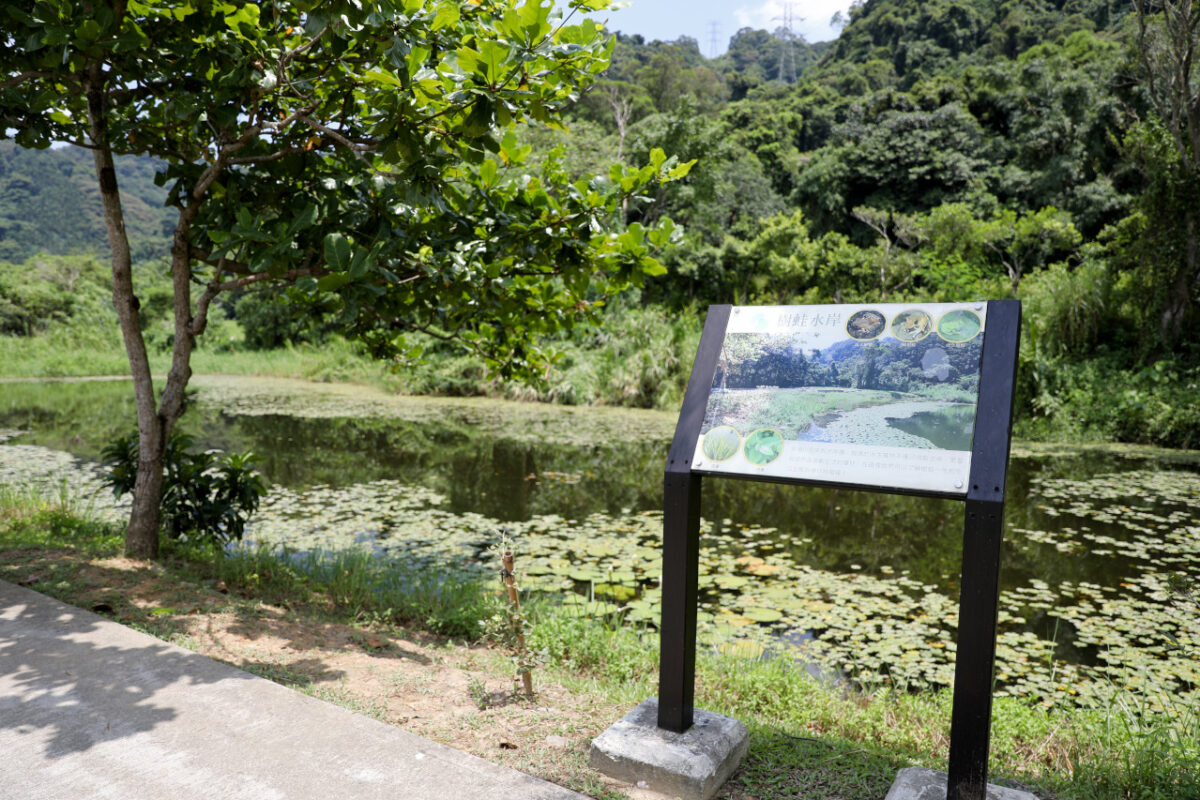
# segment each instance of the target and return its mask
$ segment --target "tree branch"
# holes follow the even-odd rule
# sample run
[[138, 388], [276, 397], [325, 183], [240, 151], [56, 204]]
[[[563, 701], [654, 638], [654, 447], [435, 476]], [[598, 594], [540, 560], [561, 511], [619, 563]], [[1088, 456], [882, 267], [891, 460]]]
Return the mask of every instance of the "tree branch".
[[302, 148], [291, 146], [267, 155], [259, 156], [249, 156], [227, 159], [227, 165], [234, 166], [248, 164], [255, 164], [272, 162], [293, 154], [299, 154], [306, 151]]
[[[55, 76], [51, 73], [38, 71], [24, 71], [16, 74], [0, 82], [0, 89], [7, 88], [18, 85], [32, 78], [51, 78]], [[82, 90], [78, 90], [74, 93], [78, 93]]]
[[279, 275], [274, 275], [264, 272], [251, 274], [231, 281], [219, 282], [220, 275], [224, 267], [221, 267], [198, 300], [196, 313], [192, 318], [191, 331], [193, 336], [200, 336], [206, 328], [208, 311], [212, 301], [222, 292], [240, 289], [272, 281], [283, 283], [290, 283], [302, 277], [319, 277], [329, 273], [322, 266], [295, 269]]
[[304, 114], [297, 119], [355, 153], [365, 163], [369, 163], [362, 153], [378, 149], [378, 140], [373, 140], [369, 143], [355, 143], [340, 133], [312, 119]]

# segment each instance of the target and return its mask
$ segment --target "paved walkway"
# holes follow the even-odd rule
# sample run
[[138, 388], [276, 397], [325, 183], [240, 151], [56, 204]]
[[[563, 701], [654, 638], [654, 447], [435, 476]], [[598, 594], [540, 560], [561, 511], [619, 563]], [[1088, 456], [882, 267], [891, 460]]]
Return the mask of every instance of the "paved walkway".
[[364, 716], [358, 715], [15, 585], [0, 581], [0, 800], [234, 800], [376, 800], [488, 800], [580, 800], [583, 795], [454, 750]]

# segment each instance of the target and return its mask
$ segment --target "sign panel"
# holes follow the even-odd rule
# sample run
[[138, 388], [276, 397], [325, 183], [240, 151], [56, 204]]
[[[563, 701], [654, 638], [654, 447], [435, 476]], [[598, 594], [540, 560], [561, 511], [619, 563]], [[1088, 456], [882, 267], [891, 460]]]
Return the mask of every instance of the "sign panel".
[[986, 317], [986, 303], [960, 304], [896, 304], [734, 307], [729, 319], [692, 464], [696, 472], [871, 486], [954, 495], [967, 493]]

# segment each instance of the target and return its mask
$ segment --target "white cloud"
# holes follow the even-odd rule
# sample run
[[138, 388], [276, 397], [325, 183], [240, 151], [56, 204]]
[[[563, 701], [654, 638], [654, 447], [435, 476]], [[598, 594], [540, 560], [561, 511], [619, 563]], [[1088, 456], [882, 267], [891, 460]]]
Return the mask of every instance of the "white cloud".
[[766, 0], [756, 5], [739, 7], [733, 13], [739, 27], [750, 27], [772, 31], [782, 26], [789, 7], [792, 19], [792, 30], [812, 42], [834, 39], [839, 32], [830, 26], [830, 19], [839, 11], [846, 15], [850, 4], [849, 0], [806, 0], [802, 2], [779, 0]]

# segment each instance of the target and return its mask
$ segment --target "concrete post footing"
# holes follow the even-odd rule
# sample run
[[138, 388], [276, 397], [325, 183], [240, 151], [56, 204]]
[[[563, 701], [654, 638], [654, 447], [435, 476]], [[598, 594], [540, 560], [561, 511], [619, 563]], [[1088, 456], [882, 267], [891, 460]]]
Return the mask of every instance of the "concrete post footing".
[[[884, 800], [946, 800], [948, 777], [946, 773], [920, 767], [909, 767], [899, 771], [896, 779]], [[1024, 790], [987, 784], [986, 800], [1037, 800], [1036, 796]]]
[[693, 726], [681, 734], [657, 728], [658, 700], [650, 697], [594, 739], [590, 751], [591, 767], [613, 778], [686, 800], [709, 800], [736, 769], [748, 747], [748, 731], [742, 723], [729, 717], [695, 708]]

